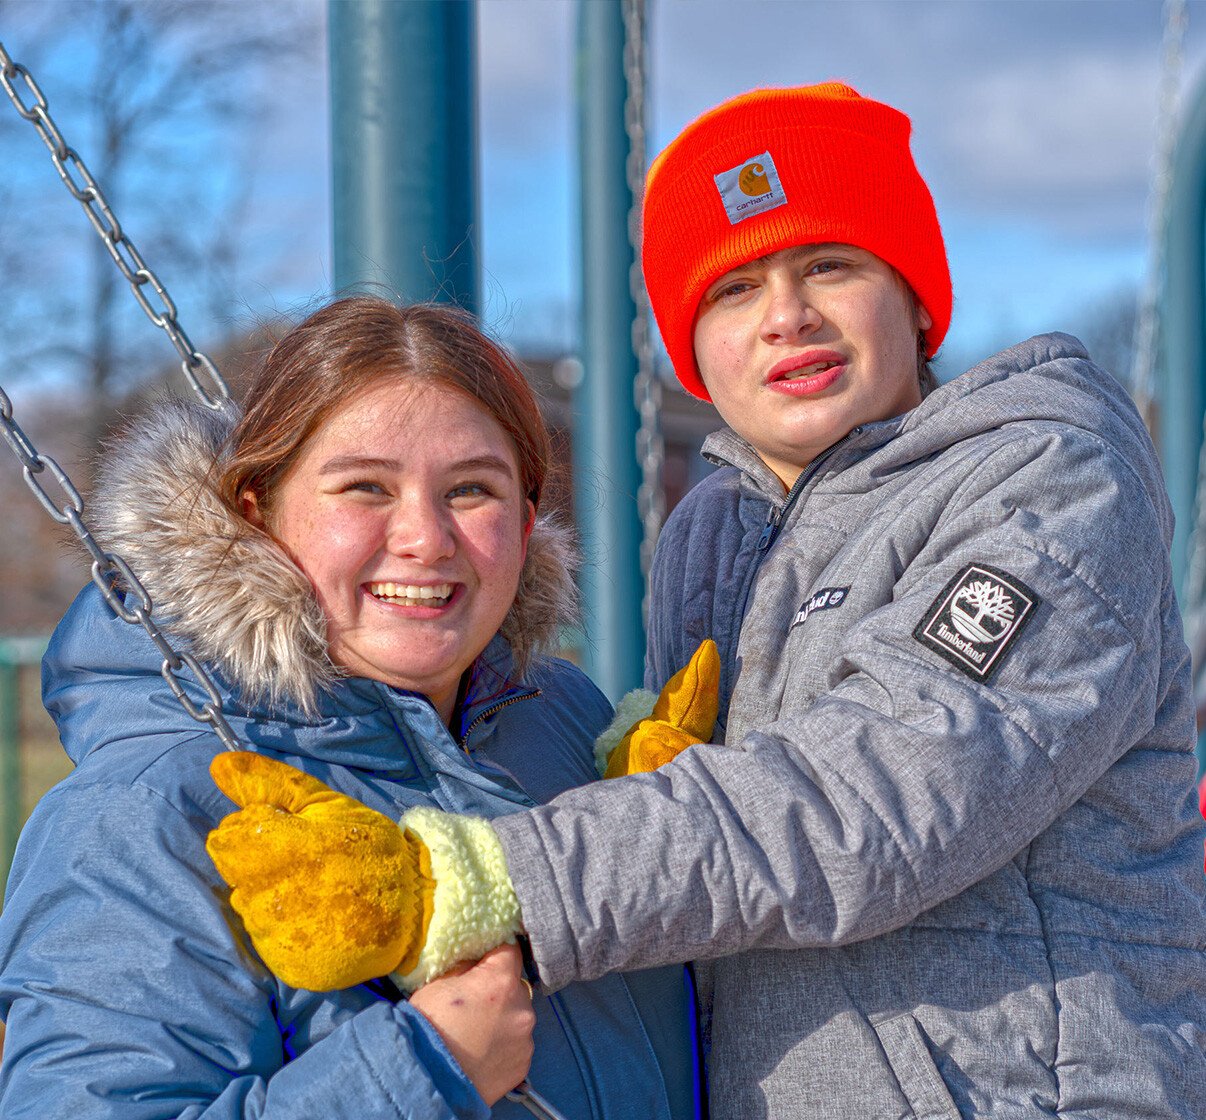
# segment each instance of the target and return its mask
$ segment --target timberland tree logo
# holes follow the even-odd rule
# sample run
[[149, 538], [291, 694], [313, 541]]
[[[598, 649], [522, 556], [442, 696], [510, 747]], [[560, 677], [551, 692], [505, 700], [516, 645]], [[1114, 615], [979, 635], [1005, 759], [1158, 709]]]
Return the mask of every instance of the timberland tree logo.
[[735, 224], [748, 218], [783, 205], [787, 202], [773, 159], [768, 151], [749, 158], [735, 167], [714, 176], [714, 180], [731, 224]]
[[1024, 626], [1042, 600], [1017, 577], [985, 565], [968, 565], [946, 586], [914, 631], [915, 638], [976, 680], [985, 681], [998, 666]]

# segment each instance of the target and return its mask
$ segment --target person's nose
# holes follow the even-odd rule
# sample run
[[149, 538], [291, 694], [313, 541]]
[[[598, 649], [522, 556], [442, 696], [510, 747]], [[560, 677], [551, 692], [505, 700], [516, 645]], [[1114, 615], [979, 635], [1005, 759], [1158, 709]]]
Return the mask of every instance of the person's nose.
[[760, 326], [760, 334], [763, 340], [771, 343], [796, 342], [814, 332], [821, 323], [821, 316], [808, 297], [807, 291], [797, 278], [784, 275], [768, 278], [763, 314]]
[[431, 565], [454, 554], [456, 546], [454, 526], [450, 512], [443, 503], [426, 497], [402, 496], [391, 516], [387, 530], [386, 547], [390, 555], [412, 559], [426, 565]]

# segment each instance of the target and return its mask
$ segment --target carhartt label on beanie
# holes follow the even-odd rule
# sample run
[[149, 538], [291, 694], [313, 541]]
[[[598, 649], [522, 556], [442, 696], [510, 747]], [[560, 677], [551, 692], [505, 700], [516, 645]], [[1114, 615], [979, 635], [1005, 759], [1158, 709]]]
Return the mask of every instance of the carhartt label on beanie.
[[770, 152], [765, 152], [713, 177], [731, 224], [735, 224], [755, 215], [785, 204], [787, 200]]

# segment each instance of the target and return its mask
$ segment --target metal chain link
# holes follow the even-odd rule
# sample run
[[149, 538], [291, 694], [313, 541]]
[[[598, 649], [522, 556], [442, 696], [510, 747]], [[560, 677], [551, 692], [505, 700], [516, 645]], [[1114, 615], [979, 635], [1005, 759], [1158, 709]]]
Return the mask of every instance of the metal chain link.
[[[102, 549], [84, 520], [85, 502], [74, 483], [56, 460], [41, 454], [14, 418], [12, 401], [0, 385], [0, 432], [20, 463], [26, 484], [52, 519], [71, 528], [92, 558], [91, 579], [117, 617], [125, 622], [142, 625], [163, 657], [161, 673], [173, 694], [192, 718], [211, 727], [228, 750], [244, 749], [221, 712], [221, 696], [210, 676], [191, 654], [178, 652], [152, 619], [153, 602], [149, 593], [122, 557]], [[14, 62], [0, 42], [0, 81], [20, 116], [32, 122], [52, 154], [57, 169], [69, 191], [84, 205], [88, 216], [153, 324], [165, 330], [183, 359], [183, 369], [199, 398], [212, 409], [225, 408], [231, 399], [227, 385], [209, 359], [194, 349], [176, 320], [176, 307], [166, 290], [126, 236], [83, 160], [66, 143], [49, 113], [45, 97], [26, 68]], [[187, 668], [209, 698], [199, 708], [188, 694], [180, 671]], [[47, 473], [63, 496], [57, 502], [42, 480]], [[33, 98], [33, 105], [23, 101], [14, 83], [18, 78]], [[157, 312], [143, 290], [148, 284], [163, 306]], [[196, 377], [199, 370], [209, 378], [216, 396]], [[135, 600], [129, 607], [119, 585]], [[79, 174], [85, 185], [77, 185], [72, 169]]]
[[[79, 154], [68, 145], [50, 113], [46, 98], [27, 68], [15, 62], [0, 41], [0, 82], [19, 115], [31, 123], [50, 152], [55, 168], [68, 191], [83, 207], [86, 215], [149, 320], [165, 332], [182, 360], [182, 370], [199, 398], [209, 407], [216, 410], [224, 408], [231, 399], [228, 385], [210, 358], [195, 347], [177, 320], [177, 308], [165, 286], [149, 267], [122, 228], [100, 187]], [[158, 301], [158, 307], [148, 294], [148, 287]]]
[[[0, 386], [0, 432], [21, 464], [26, 483], [45, 510], [57, 523], [70, 526], [92, 558], [91, 578], [114, 613], [125, 622], [142, 626], [163, 656], [161, 673], [174, 694], [192, 718], [212, 726], [227, 749], [240, 750], [242, 746], [221, 712], [221, 697], [213, 681], [191, 654], [177, 652], [151, 618], [153, 605], [151, 597], [124, 559], [101, 548], [83, 518], [85, 503], [79, 491], [56, 461], [40, 453], [14, 418], [12, 403], [4, 389]], [[188, 696], [178, 674], [185, 667], [192, 673], [210, 699], [198, 708]], [[40, 476], [49, 471], [64, 496], [59, 505], [42, 483]], [[131, 609], [117, 589], [118, 580], [136, 601]]]
[[624, 66], [627, 91], [624, 110], [628, 149], [626, 172], [632, 203], [628, 217], [628, 234], [633, 256], [629, 276], [631, 296], [636, 309], [631, 334], [633, 351], [637, 361], [637, 372], [633, 388], [635, 405], [640, 417], [636, 448], [642, 479], [638, 492], [638, 509], [643, 529], [640, 556], [642, 574], [644, 578], [643, 616], [648, 623], [650, 574], [655, 546], [665, 517], [665, 502], [661, 479], [666, 449], [661, 428], [662, 387], [655, 368], [650, 308], [641, 267], [641, 209], [646, 169], [645, 95], [647, 71], [645, 0], [623, 0], [622, 7], [625, 31]]

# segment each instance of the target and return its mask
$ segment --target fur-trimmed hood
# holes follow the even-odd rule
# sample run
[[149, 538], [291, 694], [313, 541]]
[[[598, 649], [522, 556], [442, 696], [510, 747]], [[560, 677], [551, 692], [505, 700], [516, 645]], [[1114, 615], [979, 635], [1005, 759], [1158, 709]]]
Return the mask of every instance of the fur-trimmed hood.
[[[216, 665], [248, 702], [292, 702], [308, 713], [314, 710], [317, 694], [343, 674], [328, 656], [325, 621], [309, 580], [271, 538], [233, 513], [216, 493], [217, 473], [238, 414], [234, 406], [220, 412], [190, 401], [161, 397], [117, 439], [101, 464], [90, 509], [93, 531], [103, 547], [124, 557], [152, 597], [155, 617], [199, 659]], [[515, 603], [499, 631], [510, 645], [516, 672], [521, 677], [534, 657], [556, 644], [561, 626], [576, 619], [576, 593], [572, 575], [576, 554], [569, 531], [539, 515], [531, 534]]]

